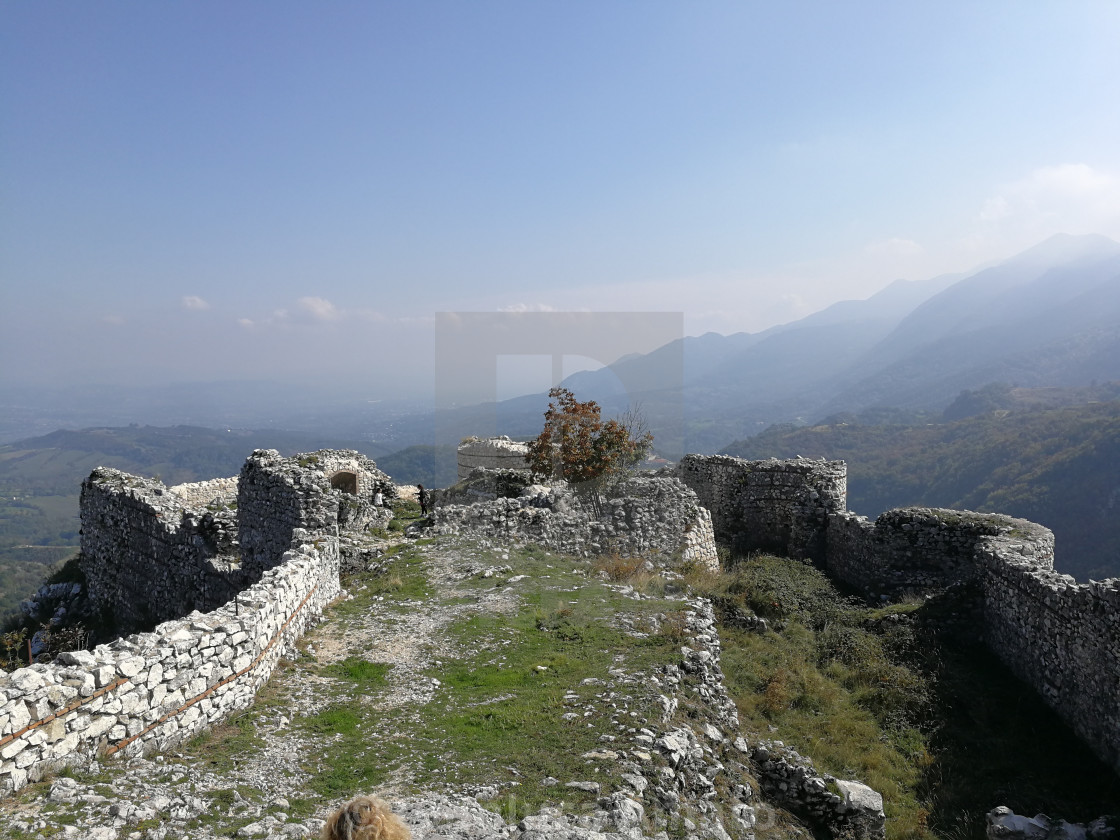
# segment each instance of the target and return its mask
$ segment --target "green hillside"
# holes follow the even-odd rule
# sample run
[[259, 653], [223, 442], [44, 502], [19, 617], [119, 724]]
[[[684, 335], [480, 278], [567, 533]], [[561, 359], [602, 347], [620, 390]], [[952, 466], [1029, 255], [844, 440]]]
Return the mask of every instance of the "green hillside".
[[445, 487], [455, 483], [457, 479], [456, 462], [455, 458], [456, 446], [413, 445], [378, 459], [378, 466], [399, 484], [422, 484], [428, 487]]
[[1081, 579], [1120, 576], [1120, 401], [1069, 407], [1020, 411], [997, 411], [952, 422], [920, 426], [862, 425], [856, 422], [836, 422], [810, 427], [774, 427], [757, 436], [728, 446], [723, 453], [752, 459], [794, 457], [840, 459], [848, 461], [848, 508], [873, 518], [886, 509], [908, 505], [938, 506], [1005, 513], [1039, 522], [1056, 532], [1058, 569]]
[[118, 428], [97, 428], [78, 431], [62, 430], [0, 447], [0, 618], [15, 610], [19, 601], [36, 589], [53, 564], [74, 554], [79, 542], [78, 501], [81, 481], [97, 466], [109, 466], [140, 475], [158, 477], [169, 485], [237, 474], [249, 453], [256, 448], [275, 448], [286, 454], [328, 447], [357, 449], [375, 460], [386, 453], [383, 447], [352, 441], [325, 440], [308, 434], [269, 430], [218, 430], [187, 426], [165, 427], [133, 426]]

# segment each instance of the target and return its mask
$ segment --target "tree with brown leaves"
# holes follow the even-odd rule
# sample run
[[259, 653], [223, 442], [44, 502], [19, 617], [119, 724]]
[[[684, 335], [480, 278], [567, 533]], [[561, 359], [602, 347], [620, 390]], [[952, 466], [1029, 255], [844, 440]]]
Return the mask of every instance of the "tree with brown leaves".
[[550, 400], [542, 433], [528, 444], [528, 463], [534, 475], [544, 478], [562, 479], [570, 483], [577, 492], [589, 496], [596, 507], [601, 489], [641, 461], [652, 445], [653, 435], [645, 430], [640, 410], [634, 409], [627, 412], [622, 421], [613, 419], [603, 422], [600, 416], [600, 407], [595, 401], [579, 402], [569, 389], [557, 387], [549, 391]]

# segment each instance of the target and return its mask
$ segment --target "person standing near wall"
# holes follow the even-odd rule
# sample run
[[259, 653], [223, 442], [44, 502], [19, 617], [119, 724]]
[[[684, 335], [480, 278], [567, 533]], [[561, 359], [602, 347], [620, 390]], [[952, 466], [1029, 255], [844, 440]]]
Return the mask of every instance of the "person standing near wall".
[[422, 515], [427, 515], [430, 503], [430, 491], [426, 490], [422, 484], [418, 484], [418, 499], [421, 509]]

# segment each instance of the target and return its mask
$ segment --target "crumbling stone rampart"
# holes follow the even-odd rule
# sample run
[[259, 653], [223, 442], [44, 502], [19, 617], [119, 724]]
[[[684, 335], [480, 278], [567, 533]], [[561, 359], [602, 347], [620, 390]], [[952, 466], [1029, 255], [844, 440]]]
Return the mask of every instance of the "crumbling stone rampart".
[[676, 469], [676, 475], [697, 494], [701, 504], [710, 511], [717, 537], [737, 553], [745, 554], [756, 550], [780, 553], [791, 557], [821, 559], [824, 554], [828, 515], [846, 508], [846, 467], [845, 463], [806, 460], [784, 461], [746, 461], [736, 457], [685, 455]]
[[169, 493], [177, 497], [182, 505], [189, 508], [227, 506], [235, 505], [237, 499], [238, 485], [238, 477], [228, 477], [178, 485], [167, 488]]
[[340, 537], [388, 520], [391, 511], [371, 504], [376, 490], [391, 498], [397, 494], [391, 480], [358, 452], [327, 450], [287, 459], [272, 450], [255, 451], [238, 477], [169, 488], [158, 482], [107, 469], [96, 469], [82, 486], [82, 561], [91, 600], [112, 610], [119, 625], [154, 627], [87, 651], [66, 652], [53, 664], [36, 664], [0, 676], [0, 794], [15, 790], [54, 767], [83, 757], [166, 748], [249, 705], [281, 656], [339, 593]]
[[275, 565], [289, 548], [293, 529], [300, 528], [316, 531], [327, 529], [361, 530], [371, 525], [382, 526], [391, 518], [391, 510], [372, 505], [373, 494], [379, 489], [387, 499], [398, 495], [390, 477], [379, 470], [374, 462], [357, 452], [348, 450], [324, 450], [286, 458], [274, 450], [255, 450], [246, 461], [241, 472], [238, 491], [239, 537], [244, 568], [249, 576], [257, 576]]
[[1033, 557], [1048, 568], [1053, 566], [1054, 539], [1052, 532], [1034, 523], [998, 514], [913, 507], [886, 511], [872, 524], [866, 518], [846, 511], [830, 515], [827, 537], [827, 568], [833, 575], [871, 595], [920, 592], [943, 588], [954, 583], [978, 581], [984, 574], [984, 565], [978, 562], [977, 553], [988, 538], [1006, 535], [1018, 535], [1029, 541]]
[[676, 479], [667, 477], [635, 477], [624, 482], [603, 502], [598, 512], [569, 491], [527, 488], [526, 494], [516, 498], [499, 498], [471, 505], [447, 505], [436, 508], [431, 518], [435, 533], [469, 533], [521, 542], [534, 542], [560, 552], [581, 556], [590, 556], [616, 551], [623, 556], [656, 555], [718, 567], [718, 560], [710, 516], [699, 503], [695, 494]]
[[251, 704], [258, 689], [267, 681], [280, 656], [321, 614], [323, 607], [339, 593], [337, 540], [300, 531], [282, 562], [230, 602], [206, 613], [196, 612], [158, 625], [153, 632], [132, 635], [92, 650], [63, 653], [55, 664], [37, 664], [0, 676], [0, 794], [8, 793], [42, 777], [47, 770], [79, 759], [119, 753], [137, 754], [151, 748], [166, 749]]
[[1120, 578], [1079, 585], [1073, 578], [1056, 572], [1048, 565], [1047, 546], [1012, 534], [986, 540], [976, 553], [984, 568], [983, 595], [985, 643], [1023, 680], [1034, 687], [1104, 761], [1120, 772]]
[[1054, 542], [1052, 531], [1034, 523], [1001, 515], [912, 507], [885, 512], [873, 523], [844, 509], [845, 466], [843, 462], [781, 461], [750, 461], [724, 456], [689, 456], [682, 460], [678, 474], [712, 510], [717, 536], [739, 548], [762, 548], [791, 556], [809, 556], [823, 563], [834, 576], [870, 594], [933, 591], [960, 582], [973, 582], [982, 602], [982, 627], [977, 628], [992, 650], [1023, 680], [1033, 686], [1105, 762], [1120, 772], [1120, 579], [1082, 584], [1053, 570]]
[[237, 553], [235, 513], [227, 507], [215, 505], [212, 509], [187, 507], [180, 497], [157, 481], [133, 476], [116, 470], [98, 468], [83, 482], [81, 496], [82, 547], [81, 566], [86, 576], [90, 599], [111, 611], [118, 625], [124, 629], [144, 627], [198, 610], [208, 611], [230, 599], [245, 583]]

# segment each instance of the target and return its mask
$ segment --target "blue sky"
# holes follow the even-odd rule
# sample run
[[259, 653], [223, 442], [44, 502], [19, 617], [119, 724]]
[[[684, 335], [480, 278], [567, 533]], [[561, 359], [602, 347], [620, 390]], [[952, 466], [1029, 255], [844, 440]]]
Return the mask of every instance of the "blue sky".
[[434, 313], [442, 311], [681, 311], [687, 333], [753, 331], [800, 317], [841, 299], [868, 297], [896, 278], [919, 279], [1009, 256], [1056, 232], [1120, 234], [1120, 4], [1113, 2], [763, 3], [741, 2], [147, 2], [59, 3], [0, 3], [0, 381], [125, 382], [252, 378], [360, 382], [386, 396], [430, 390]]

